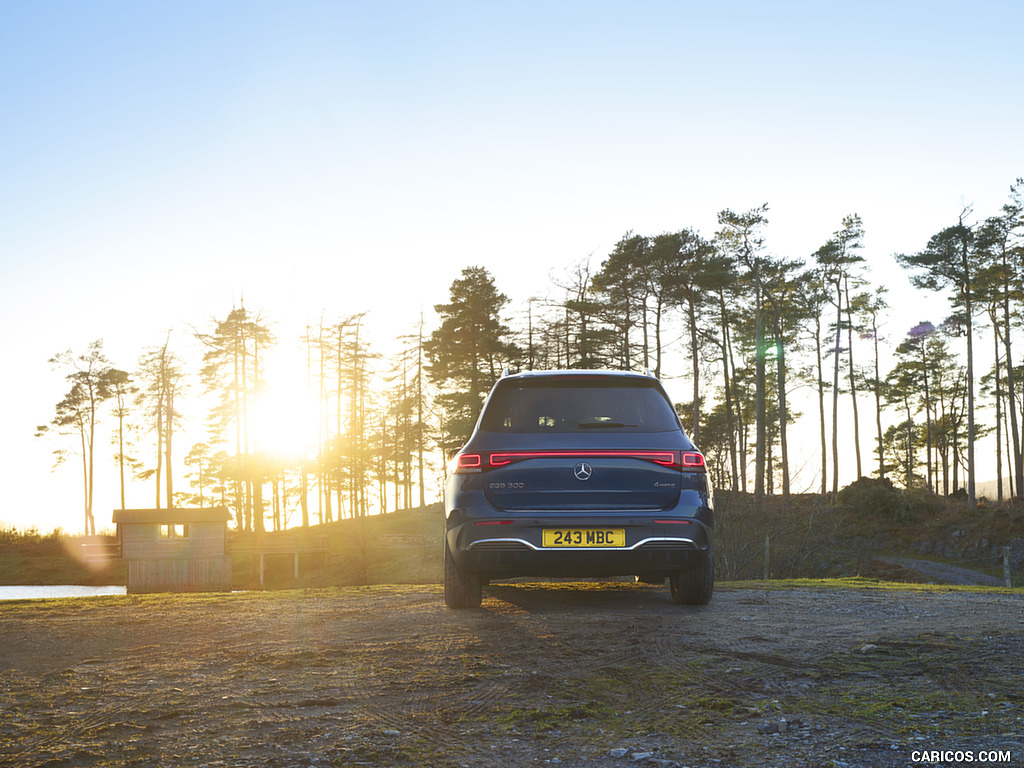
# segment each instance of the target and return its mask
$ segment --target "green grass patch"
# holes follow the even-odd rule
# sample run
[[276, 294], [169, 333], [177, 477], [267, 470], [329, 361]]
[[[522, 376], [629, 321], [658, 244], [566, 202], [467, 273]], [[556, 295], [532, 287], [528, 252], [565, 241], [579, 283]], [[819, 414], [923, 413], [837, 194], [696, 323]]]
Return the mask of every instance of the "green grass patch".
[[1013, 730], [1017, 723], [1017, 704], [1021, 698], [1014, 676], [1014, 658], [1020, 645], [1020, 638], [1000, 640], [991, 643], [968, 637], [922, 636], [911, 640], [879, 641], [876, 651], [869, 653], [839, 653], [818, 662], [813, 675], [818, 682], [813, 697], [795, 699], [791, 704], [810, 716], [818, 712], [828, 715], [847, 717], [903, 735], [918, 733], [938, 736], [954, 732], [958, 737], [983, 735], [998, 730]]
[[585, 702], [578, 704], [545, 707], [519, 708], [501, 712], [495, 718], [496, 722], [511, 725], [520, 729], [553, 730], [575, 722], [613, 716], [615, 713], [607, 707], [593, 702]]
[[949, 593], [954, 592], [996, 594], [1022, 594], [1024, 587], [1009, 588], [972, 585], [949, 585], [903, 582], [894, 582], [855, 576], [848, 577], [813, 579], [815, 578], [798, 578], [774, 580], [753, 580], [718, 582], [715, 589], [759, 590], [778, 591], [802, 589], [823, 590], [863, 590], [893, 592], [920, 592]]

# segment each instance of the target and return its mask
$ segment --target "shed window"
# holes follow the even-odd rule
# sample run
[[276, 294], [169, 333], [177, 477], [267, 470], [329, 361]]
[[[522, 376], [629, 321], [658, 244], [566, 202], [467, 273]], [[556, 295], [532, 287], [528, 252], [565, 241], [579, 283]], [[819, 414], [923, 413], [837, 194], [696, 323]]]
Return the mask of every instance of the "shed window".
[[158, 535], [160, 539], [166, 539], [187, 538], [189, 534], [188, 524], [160, 524], [158, 528]]

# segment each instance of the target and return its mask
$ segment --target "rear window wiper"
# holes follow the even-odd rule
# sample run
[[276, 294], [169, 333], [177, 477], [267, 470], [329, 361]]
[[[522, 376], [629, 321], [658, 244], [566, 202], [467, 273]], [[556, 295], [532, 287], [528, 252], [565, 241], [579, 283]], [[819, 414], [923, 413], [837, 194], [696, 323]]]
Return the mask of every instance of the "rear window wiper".
[[578, 428], [581, 429], [608, 428], [637, 428], [640, 426], [636, 424], [628, 424], [620, 422], [606, 421], [587, 421], [587, 422], [578, 422]]

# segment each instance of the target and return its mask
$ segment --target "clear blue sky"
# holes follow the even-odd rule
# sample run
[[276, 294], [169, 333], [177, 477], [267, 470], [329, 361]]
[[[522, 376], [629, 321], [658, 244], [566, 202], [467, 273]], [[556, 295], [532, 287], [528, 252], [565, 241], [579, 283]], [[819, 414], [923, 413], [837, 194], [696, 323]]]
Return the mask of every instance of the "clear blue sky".
[[[52, 446], [32, 437], [66, 389], [46, 362], [54, 353], [103, 337], [113, 361], [127, 369], [172, 327], [185, 352], [190, 325], [203, 326], [241, 299], [267, 313], [287, 342], [310, 321], [369, 310], [368, 324], [385, 340], [411, 329], [466, 265], [483, 264], [515, 302], [549, 292], [550, 274], [592, 254], [597, 262], [628, 229], [649, 235], [690, 225], [711, 236], [717, 210], [770, 204], [769, 249], [779, 256], [807, 257], [854, 211], [864, 218], [873, 276], [901, 291], [893, 333], [923, 318], [939, 319], [945, 305], [920, 306], [891, 262], [891, 253], [918, 249], [970, 204], [979, 218], [996, 213], [1014, 179], [1024, 174], [1023, 4], [1015, 2], [616, 2], [400, 3], [328, 2], [0, 2], [0, 361], [0, 472], [5, 500], [0, 522], [81, 528], [76, 467], [50, 472]], [[96, 518], [103, 525], [116, 501], [113, 467], [100, 471]], [[128, 505], [150, 505], [148, 489]]]

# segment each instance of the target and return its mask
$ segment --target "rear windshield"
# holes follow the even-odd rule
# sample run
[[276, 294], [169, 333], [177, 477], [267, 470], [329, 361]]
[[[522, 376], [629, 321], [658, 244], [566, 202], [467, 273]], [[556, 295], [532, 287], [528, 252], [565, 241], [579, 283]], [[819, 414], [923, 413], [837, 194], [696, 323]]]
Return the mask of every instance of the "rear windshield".
[[671, 405], [654, 380], [601, 378], [585, 379], [575, 377], [562, 379], [530, 380], [515, 380], [497, 388], [489, 400], [481, 422], [481, 429], [490, 432], [515, 433], [576, 433], [588, 431], [658, 432], [679, 430], [679, 424]]

